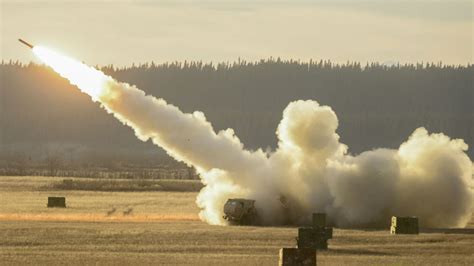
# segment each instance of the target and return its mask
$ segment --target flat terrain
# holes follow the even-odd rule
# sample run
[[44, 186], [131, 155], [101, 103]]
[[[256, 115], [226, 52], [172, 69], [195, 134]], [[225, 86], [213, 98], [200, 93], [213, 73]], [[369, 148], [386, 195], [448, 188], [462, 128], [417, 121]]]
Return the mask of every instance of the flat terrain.
[[[211, 226], [199, 221], [195, 200], [196, 192], [173, 192], [169, 191], [145, 192], [110, 192], [75, 190], [55, 190], [53, 184], [61, 182], [63, 178], [31, 177], [0, 177], [0, 265], [75, 264], [125, 265], [164, 264], [221, 265], [277, 265], [279, 247], [294, 247], [297, 228]], [[443, 265], [453, 264], [474, 265], [474, 219], [465, 230], [439, 230], [414, 236], [391, 236], [388, 231], [356, 230], [335, 229], [333, 239], [329, 241], [329, 250], [317, 253], [319, 265], [357, 264], [362, 265], [407, 265], [420, 264]], [[66, 196], [68, 208], [46, 208], [47, 196]], [[191, 186], [187, 182], [182, 186]]]

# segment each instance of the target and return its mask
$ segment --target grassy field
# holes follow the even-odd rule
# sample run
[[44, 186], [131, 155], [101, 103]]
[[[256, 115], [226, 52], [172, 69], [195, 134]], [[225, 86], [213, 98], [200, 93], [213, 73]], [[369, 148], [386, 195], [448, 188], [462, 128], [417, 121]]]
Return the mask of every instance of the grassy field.
[[[210, 226], [198, 220], [198, 209], [194, 203], [197, 192], [150, 191], [134, 192], [114, 192], [75, 190], [57, 190], [53, 185], [62, 182], [62, 178], [33, 177], [0, 177], [0, 265], [77, 264], [123, 265], [164, 264], [221, 265], [276, 265], [278, 261], [278, 249], [295, 246], [296, 228]], [[323, 265], [353, 264], [358, 265], [407, 265], [420, 264], [443, 265], [474, 265], [474, 219], [464, 231], [444, 230], [412, 236], [390, 236], [388, 231], [354, 230], [334, 229], [334, 239], [329, 241], [329, 251], [318, 252], [318, 264]], [[68, 209], [46, 208], [47, 196], [66, 196]], [[173, 181], [179, 191], [187, 191], [182, 187], [192, 187], [191, 183]]]

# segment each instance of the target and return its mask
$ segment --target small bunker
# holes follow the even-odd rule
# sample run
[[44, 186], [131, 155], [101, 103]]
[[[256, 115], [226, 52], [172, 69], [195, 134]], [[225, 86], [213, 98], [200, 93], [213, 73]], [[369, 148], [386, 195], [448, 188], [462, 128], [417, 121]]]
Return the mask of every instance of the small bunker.
[[418, 219], [417, 217], [399, 217], [393, 216], [391, 222], [390, 234], [418, 234], [419, 232]]
[[49, 208], [57, 207], [62, 208], [66, 208], [66, 201], [65, 197], [48, 197], [48, 201], [47, 206]]
[[279, 266], [314, 266], [317, 264], [316, 255], [316, 249], [308, 248], [280, 248], [279, 259]]

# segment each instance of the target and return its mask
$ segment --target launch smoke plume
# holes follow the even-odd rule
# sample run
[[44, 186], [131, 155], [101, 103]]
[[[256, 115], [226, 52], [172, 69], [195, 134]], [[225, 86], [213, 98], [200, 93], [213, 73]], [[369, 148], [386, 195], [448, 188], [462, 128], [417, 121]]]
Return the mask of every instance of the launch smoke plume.
[[91, 96], [94, 101], [99, 101], [105, 109], [123, 123], [133, 128], [137, 137], [143, 141], [150, 139], [174, 158], [196, 168], [205, 186], [197, 196], [197, 204], [201, 209], [200, 218], [211, 224], [225, 224], [222, 211], [227, 198], [255, 198], [258, 212], [263, 224], [308, 224], [312, 212], [326, 212], [331, 223], [341, 227], [363, 226], [378, 226], [387, 224], [390, 216], [418, 216], [422, 226], [439, 227], [464, 227], [469, 220], [473, 211], [472, 162], [466, 154], [468, 147], [461, 139], [453, 140], [442, 134], [430, 134], [423, 128], [419, 128], [397, 149], [376, 149], [353, 156], [347, 153], [348, 147], [339, 141], [337, 116], [329, 106], [322, 106], [314, 100], [291, 102], [283, 112], [283, 117], [277, 129], [278, 146], [274, 152], [266, 153], [261, 150], [252, 151], [246, 150], [231, 128], [216, 133], [202, 112], [184, 113], [164, 100], [150, 96], [133, 86], [115, 81], [101, 72], [74, 60], [41, 47], [35, 47], [34, 52], [47, 64], [81, 90]]

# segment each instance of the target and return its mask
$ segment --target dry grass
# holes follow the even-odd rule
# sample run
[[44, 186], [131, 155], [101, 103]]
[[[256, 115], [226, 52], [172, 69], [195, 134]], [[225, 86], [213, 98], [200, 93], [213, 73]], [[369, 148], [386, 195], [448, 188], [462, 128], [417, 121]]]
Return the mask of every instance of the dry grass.
[[[0, 177], [1, 194], [0, 201], [0, 264], [49, 264], [74, 264], [141, 265], [172, 264], [215, 265], [277, 265], [279, 248], [294, 246], [297, 228], [258, 227], [233, 227], [211, 226], [196, 220], [198, 210], [195, 204], [196, 192], [103, 192], [81, 191], [39, 191], [35, 189], [47, 185], [53, 179], [45, 178], [32, 180]], [[382, 231], [346, 230], [334, 229], [334, 239], [329, 241], [330, 251], [318, 252], [318, 264], [323, 265], [355, 264], [360, 265], [404, 265], [423, 264], [442, 265], [474, 265], [474, 234], [446, 234], [440, 231], [412, 236], [390, 236], [388, 230]], [[47, 209], [46, 204], [48, 195], [66, 196], [68, 209]], [[123, 215], [132, 207], [134, 212]], [[469, 226], [474, 229], [474, 219]], [[114, 213], [108, 213], [115, 208]]]
[[162, 191], [163, 187], [153, 180], [104, 180], [100, 179], [94, 180], [84, 180], [76, 179], [76, 180], [68, 178], [69, 179], [63, 179], [62, 182], [52, 184], [51, 189], [56, 190], [75, 190], [98, 191], [123, 191], [121, 192], [130, 191]]

